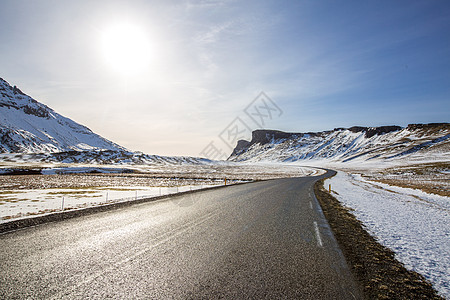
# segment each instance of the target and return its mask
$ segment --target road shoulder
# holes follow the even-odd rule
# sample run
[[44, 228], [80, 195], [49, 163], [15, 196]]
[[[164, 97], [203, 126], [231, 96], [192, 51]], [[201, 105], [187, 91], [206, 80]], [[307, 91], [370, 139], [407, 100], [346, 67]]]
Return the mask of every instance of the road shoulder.
[[355, 277], [360, 285], [367, 299], [442, 299], [433, 288], [431, 284], [421, 275], [415, 272], [407, 270], [400, 262], [395, 259], [394, 252], [378, 243], [364, 228], [363, 224], [355, 218], [348, 209], [342, 206], [340, 202], [326, 191], [323, 186], [324, 178], [315, 183], [314, 188], [315, 195], [319, 202], [333, 232]]

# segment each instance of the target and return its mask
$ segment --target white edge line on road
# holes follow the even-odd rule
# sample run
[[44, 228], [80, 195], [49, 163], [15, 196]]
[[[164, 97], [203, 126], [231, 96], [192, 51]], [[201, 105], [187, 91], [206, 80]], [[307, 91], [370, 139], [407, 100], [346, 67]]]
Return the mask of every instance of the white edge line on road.
[[312, 222], [314, 223], [315, 231], [317, 239], [318, 246], [321, 247], [323, 246], [322, 240], [320, 234], [317, 222], [316, 221]]
[[310, 208], [313, 209], [313, 206], [311, 201], [308, 203], [310, 204]]

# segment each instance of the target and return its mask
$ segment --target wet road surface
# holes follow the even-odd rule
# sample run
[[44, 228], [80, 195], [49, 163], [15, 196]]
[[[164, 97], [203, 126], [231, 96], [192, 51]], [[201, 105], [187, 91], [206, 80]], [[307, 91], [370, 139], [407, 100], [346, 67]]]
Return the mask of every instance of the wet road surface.
[[140, 204], [124, 208], [52, 223], [45, 224], [0, 235], [0, 299], [24, 298], [43, 299], [168, 299], [213, 299], [217, 298], [240, 299], [244, 298], [261, 299], [360, 299], [359, 292], [316, 200], [313, 191], [313, 184], [316, 178], [307, 177], [271, 180], [227, 187], [219, 189], [178, 196], [169, 199]]

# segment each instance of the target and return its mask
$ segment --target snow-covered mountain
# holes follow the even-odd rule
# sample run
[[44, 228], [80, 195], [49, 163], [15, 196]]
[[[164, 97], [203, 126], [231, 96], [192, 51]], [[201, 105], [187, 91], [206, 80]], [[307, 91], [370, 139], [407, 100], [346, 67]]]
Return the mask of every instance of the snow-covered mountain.
[[145, 154], [140, 152], [136, 152], [116, 150], [90, 150], [88, 151], [71, 151], [48, 153], [0, 153], [0, 162], [19, 163], [27, 162], [28, 163], [56, 163], [75, 164], [79, 163], [86, 164], [102, 164], [125, 165], [178, 165], [201, 164], [208, 164], [213, 161], [202, 158], [183, 156], [162, 156]]
[[55, 112], [55, 111], [43, 104], [38, 102], [18, 89], [16, 86], [13, 87], [7, 82], [0, 77], [0, 153], [53, 153], [67, 151], [105, 150], [122, 151], [126, 151], [126, 149], [94, 133], [88, 128], [73, 121]]
[[168, 157], [144, 154], [140, 152], [134, 152], [104, 138], [93, 132], [88, 128], [73, 121], [59, 114], [52, 109], [28, 96], [15, 86], [11, 85], [0, 77], [0, 161], [12, 163], [19, 162], [49, 162], [103, 164], [188, 164], [196, 164], [209, 163], [211, 160], [189, 157]]
[[436, 123], [434, 124], [411, 124], [404, 128], [397, 126], [338, 128], [329, 131], [304, 133], [289, 133], [272, 130], [257, 130], [252, 133], [252, 141], [240, 140], [229, 159], [233, 161], [259, 161], [286, 162], [316, 160], [321, 160], [337, 162], [391, 161], [396, 160], [405, 160], [412, 161], [429, 160], [450, 161], [450, 123]]

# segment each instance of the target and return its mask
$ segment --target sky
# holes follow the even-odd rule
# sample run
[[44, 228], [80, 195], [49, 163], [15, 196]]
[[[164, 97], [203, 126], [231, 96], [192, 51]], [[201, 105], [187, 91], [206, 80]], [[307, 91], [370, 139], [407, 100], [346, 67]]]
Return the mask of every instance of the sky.
[[395, 125], [450, 121], [450, 0], [345, 1], [328, 0], [314, 1], [221, 1], [217, 0], [191, 1], [112, 1], [0, 0], [0, 77], [37, 100], [110, 140], [130, 149], [151, 154], [200, 156], [212, 158], [213, 154], [229, 155], [238, 138], [250, 139], [252, 130], [261, 128], [295, 132], [323, 131], [338, 127]]

